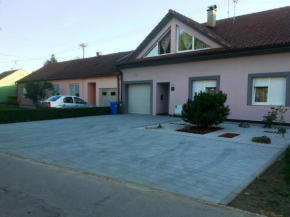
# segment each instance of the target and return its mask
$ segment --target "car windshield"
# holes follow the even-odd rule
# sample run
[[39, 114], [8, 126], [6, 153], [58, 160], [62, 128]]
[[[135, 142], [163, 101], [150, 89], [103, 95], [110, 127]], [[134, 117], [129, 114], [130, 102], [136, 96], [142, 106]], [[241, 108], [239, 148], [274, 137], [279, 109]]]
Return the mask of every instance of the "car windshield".
[[53, 96], [49, 98], [45, 101], [54, 101], [58, 100], [61, 96]]

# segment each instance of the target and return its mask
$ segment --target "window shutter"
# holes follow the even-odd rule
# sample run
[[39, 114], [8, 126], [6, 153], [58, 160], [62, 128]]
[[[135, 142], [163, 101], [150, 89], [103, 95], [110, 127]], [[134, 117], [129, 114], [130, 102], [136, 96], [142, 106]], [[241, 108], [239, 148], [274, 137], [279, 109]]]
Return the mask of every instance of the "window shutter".
[[70, 95], [75, 95], [74, 86], [75, 85], [70, 85]]
[[269, 97], [270, 105], [285, 105], [286, 93], [286, 78], [284, 77], [272, 77], [274, 78], [270, 78], [270, 86]]
[[205, 80], [205, 88], [210, 87], [216, 87], [216, 80]]
[[269, 85], [269, 79], [268, 77], [266, 78], [253, 78], [253, 87], [268, 87]]
[[192, 97], [194, 97], [195, 93], [199, 93], [201, 91], [205, 91], [205, 85], [203, 80], [201, 81], [193, 81], [193, 92]]

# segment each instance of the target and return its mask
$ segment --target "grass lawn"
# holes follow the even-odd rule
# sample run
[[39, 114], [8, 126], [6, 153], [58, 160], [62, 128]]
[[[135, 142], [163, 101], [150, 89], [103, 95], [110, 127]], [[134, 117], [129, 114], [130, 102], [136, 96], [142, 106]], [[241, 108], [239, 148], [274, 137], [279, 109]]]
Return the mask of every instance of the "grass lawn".
[[233, 207], [264, 215], [271, 217], [290, 217], [290, 148], [288, 148], [285, 155], [282, 159], [278, 161], [263, 174], [259, 177], [232, 201], [229, 205]]

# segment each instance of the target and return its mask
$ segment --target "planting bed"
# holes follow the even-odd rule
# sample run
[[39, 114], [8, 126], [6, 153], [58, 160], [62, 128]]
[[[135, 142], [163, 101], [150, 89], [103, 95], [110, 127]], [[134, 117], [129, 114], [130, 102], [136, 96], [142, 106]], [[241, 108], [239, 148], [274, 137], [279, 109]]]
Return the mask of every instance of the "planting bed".
[[[239, 123], [228, 122], [222, 123], [217, 127], [221, 129], [216, 129], [206, 133], [201, 130], [197, 133], [186, 132], [184, 129], [189, 128], [184, 126], [191, 126], [196, 129], [195, 126], [185, 122], [183, 120], [169, 123], [162, 123], [162, 129], [145, 129], [145, 127], [138, 127], [138, 129], [143, 130], [149, 130], [160, 133], [165, 133], [178, 135], [192, 137], [198, 137], [208, 139], [220, 140], [225, 141], [229, 141], [229, 134], [240, 134], [237, 136], [231, 137], [231, 142], [235, 142], [252, 145], [262, 146], [279, 147], [288, 146], [290, 142], [290, 130], [287, 131], [283, 138], [281, 134], [271, 133], [266, 133], [262, 125], [256, 124], [251, 124], [251, 128], [244, 128], [238, 127]], [[251, 141], [253, 137], [260, 137], [262, 136], [267, 136], [271, 139], [272, 143], [270, 144], [265, 144], [255, 143]], [[225, 136], [220, 137], [223, 134], [227, 134], [226, 138]], [[268, 131], [274, 131], [273, 129]], [[154, 125], [155, 127], [158, 125]]]
[[218, 136], [220, 137], [229, 138], [233, 138], [240, 135], [241, 134], [231, 133], [226, 133]]

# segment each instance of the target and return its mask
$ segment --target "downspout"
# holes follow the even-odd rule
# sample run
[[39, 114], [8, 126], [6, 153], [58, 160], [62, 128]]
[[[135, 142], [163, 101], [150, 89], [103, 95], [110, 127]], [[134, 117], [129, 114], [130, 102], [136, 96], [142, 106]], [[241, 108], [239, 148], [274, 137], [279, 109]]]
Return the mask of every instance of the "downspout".
[[[121, 76], [121, 86], [122, 86], [123, 82], [123, 72], [121, 71], [119, 67], [117, 67], [117, 70]], [[123, 102], [123, 88], [121, 87], [121, 91], [120, 92], [118, 88], [118, 93], [121, 93], [121, 102]], [[118, 83], [119, 85], [119, 82]]]
[[119, 74], [117, 74], [117, 81], [118, 95], [118, 101], [120, 101], [120, 89], [119, 78]]

